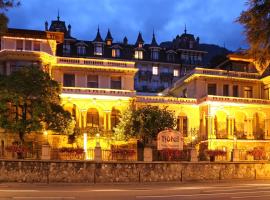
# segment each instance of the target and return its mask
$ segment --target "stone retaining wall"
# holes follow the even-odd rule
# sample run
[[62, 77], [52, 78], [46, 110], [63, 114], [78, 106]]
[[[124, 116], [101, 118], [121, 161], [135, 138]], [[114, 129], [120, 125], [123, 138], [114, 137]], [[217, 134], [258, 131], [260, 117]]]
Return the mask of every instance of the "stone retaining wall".
[[253, 162], [245, 163], [241, 162], [235, 163], [224, 162], [217, 163], [201, 162], [197, 163], [183, 162], [154, 162], [150, 163], [136, 162], [127, 162], [123, 163], [115, 162], [103, 162], [99, 163], [84, 161], [46, 161], [14, 160], [0, 160], [0, 182], [26, 182], [31, 183], [35, 182], [42, 183], [98, 183], [125, 182], [176, 182], [187, 181], [222, 180], [243, 179], [247, 180], [262, 179], [270, 179], [270, 163], [262, 162]]

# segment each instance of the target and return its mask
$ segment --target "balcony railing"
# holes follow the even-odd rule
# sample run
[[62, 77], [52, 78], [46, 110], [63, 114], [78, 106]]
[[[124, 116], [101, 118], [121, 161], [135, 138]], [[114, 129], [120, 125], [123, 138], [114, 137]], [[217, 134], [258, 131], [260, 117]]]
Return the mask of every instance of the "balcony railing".
[[195, 68], [194, 70], [194, 74], [202, 74], [218, 76], [226, 76], [233, 77], [255, 79], [259, 79], [260, 77], [261, 76], [257, 73], [240, 72], [236, 71], [229, 71], [225, 70], [209, 69], [199, 68]]
[[207, 101], [228, 102], [226, 103], [237, 103], [254, 104], [270, 104], [270, 100], [261, 99], [243, 98], [237, 97], [219, 96], [212, 95], [208, 95], [204, 97], [199, 99], [198, 102], [199, 103], [201, 103]]
[[71, 87], [63, 87], [62, 89], [62, 93], [67, 94], [81, 94], [96, 95], [100, 95], [117, 96], [131, 97], [135, 96], [135, 91], [129, 90], [123, 90], [109, 89], [93, 88], [89, 88]]
[[150, 103], [166, 103], [183, 104], [197, 104], [197, 100], [192, 98], [184, 98], [168, 97], [151, 96], [136, 96], [136, 100], [137, 102]]
[[134, 63], [129, 61], [127, 62], [122, 61], [104, 60], [91, 59], [79, 58], [75, 58], [61, 57], [57, 57], [57, 63], [60, 64], [68, 64], [75, 65], [73, 64], [80, 65], [89, 65], [96, 66], [113, 67], [130, 68], [134, 68]]
[[231, 77], [237, 78], [254, 79], [260, 79], [260, 75], [257, 73], [240, 72], [236, 71], [231, 71], [215, 69], [197, 68], [195, 68], [187, 73], [186, 75], [181, 78], [176, 82], [175, 81], [174, 87], [175, 87], [182, 84], [182, 82], [186, 80], [189, 77], [195, 74], [212, 76], [216, 76]]

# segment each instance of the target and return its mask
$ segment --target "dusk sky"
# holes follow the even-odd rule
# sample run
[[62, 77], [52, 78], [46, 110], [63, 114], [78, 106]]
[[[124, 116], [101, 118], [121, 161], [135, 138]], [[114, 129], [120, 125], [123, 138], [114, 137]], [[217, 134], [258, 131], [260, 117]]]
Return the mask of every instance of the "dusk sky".
[[158, 43], [165, 41], [170, 41], [178, 34], [183, 34], [185, 23], [187, 27], [187, 32], [200, 37], [200, 42], [215, 44], [222, 46], [225, 44], [226, 48], [234, 51], [240, 47], [246, 47], [245, 37], [243, 35], [243, 27], [234, 21], [240, 14], [242, 10], [246, 9], [245, 0], [147, 0], [21, 0], [21, 6], [10, 10], [7, 13], [10, 19], [9, 27], [44, 30], [44, 23], [47, 19], [50, 25], [51, 20], [55, 20], [57, 16], [57, 10], [60, 9], [60, 20], [66, 21], [66, 25], [71, 24], [72, 28], [72, 36], [78, 39], [93, 40], [96, 34], [97, 27], [99, 26], [103, 38], [105, 38], [108, 28], [110, 28], [114, 41], [122, 41], [123, 37], [127, 36], [130, 43], [133, 43], [136, 39], [139, 31], [141, 31], [144, 39], [147, 44], [151, 41], [152, 33], [154, 28]]

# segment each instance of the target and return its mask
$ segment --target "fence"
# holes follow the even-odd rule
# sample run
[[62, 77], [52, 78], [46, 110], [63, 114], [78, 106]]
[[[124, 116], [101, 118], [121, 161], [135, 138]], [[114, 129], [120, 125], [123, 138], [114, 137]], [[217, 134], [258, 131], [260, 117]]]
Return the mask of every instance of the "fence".
[[[132, 149], [103, 149], [101, 150], [102, 154], [102, 160], [105, 161], [137, 161], [136, 150]], [[94, 160], [94, 156], [95, 154], [94, 149], [89, 149], [87, 150], [86, 159], [89, 160]]]
[[168, 149], [160, 150], [154, 149], [153, 152], [153, 160], [156, 161], [188, 161], [190, 158], [190, 151], [188, 149], [184, 150], [176, 150]]

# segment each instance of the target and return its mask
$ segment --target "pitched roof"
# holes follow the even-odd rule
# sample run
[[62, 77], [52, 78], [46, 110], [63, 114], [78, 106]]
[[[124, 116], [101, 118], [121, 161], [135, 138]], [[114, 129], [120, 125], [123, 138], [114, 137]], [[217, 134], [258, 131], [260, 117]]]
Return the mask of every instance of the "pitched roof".
[[143, 40], [141, 32], [139, 32], [135, 45], [138, 45], [139, 43], [143, 44], [144, 42], [144, 40]]
[[109, 28], [105, 39], [106, 40], [111, 40], [112, 42], [113, 38], [111, 34], [110, 30]]
[[152, 41], [150, 45], [150, 47], [159, 47], [156, 40], [154, 32], [153, 31]]
[[103, 40], [100, 34], [99, 28], [98, 26], [97, 34], [93, 42], [98, 42], [103, 43]]

